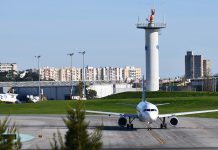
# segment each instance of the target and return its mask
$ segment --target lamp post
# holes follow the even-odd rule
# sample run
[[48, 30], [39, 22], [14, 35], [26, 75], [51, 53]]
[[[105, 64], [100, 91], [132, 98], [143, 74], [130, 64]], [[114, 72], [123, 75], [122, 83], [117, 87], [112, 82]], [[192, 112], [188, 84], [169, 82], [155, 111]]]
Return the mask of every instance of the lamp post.
[[217, 80], [216, 82], [216, 77], [213, 77], [213, 92], [216, 92], [216, 84]]
[[86, 98], [85, 89], [85, 74], [84, 61], [84, 56], [86, 52], [84, 51], [80, 51], [82, 52], [78, 52], [78, 53], [83, 55], [83, 69], [82, 73], [83, 85], [83, 98]]
[[70, 63], [71, 68], [70, 66], [71, 72], [71, 80], [70, 78], [71, 84], [71, 88], [70, 95], [70, 99], [72, 99], [73, 93], [73, 88], [72, 75], [72, 57], [74, 54], [75, 53], [70, 53], [66, 55], [70, 56], [71, 60], [70, 62], [71, 64]]
[[40, 64], [39, 60], [41, 56], [39, 55], [34, 57], [37, 58], [38, 64], [38, 76], [39, 74], [38, 81], [38, 90], [39, 100], [41, 100], [41, 94], [40, 89], [41, 91], [40, 86]]

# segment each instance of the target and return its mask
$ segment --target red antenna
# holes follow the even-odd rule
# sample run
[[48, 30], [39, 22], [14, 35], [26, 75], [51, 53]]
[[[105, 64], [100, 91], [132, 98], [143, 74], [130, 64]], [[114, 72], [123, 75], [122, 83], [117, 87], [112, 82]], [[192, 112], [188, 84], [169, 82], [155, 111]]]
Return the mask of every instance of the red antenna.
[[155, 11], [155, 9], [151, 9], [151, 15], [149, 21], [150, 23], [154, 23]]

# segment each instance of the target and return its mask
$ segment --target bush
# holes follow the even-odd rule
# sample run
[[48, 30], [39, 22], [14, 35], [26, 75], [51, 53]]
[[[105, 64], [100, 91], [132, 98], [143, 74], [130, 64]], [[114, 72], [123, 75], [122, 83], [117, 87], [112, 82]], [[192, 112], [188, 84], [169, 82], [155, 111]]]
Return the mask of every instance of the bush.
[[0, 150], [20, 150], [22, 146], [22, 143], [21, 145], [19, 134], [18, 135], [17, 141], [15, 143], [13, 137], [11, 136], [7, 136], [6, 138], [2, 135], [5, 134], [16, 134], [17, 130], [16, 129], [15, 123], [10, 127], [8, 127], [10, 122], [9, 117], [5, 117], [2, 122], [0, 119]]
[[[146, 92], [146, 98], [155, 98], [172, 97], [189, 97], [206, 96], [218, 96], [218, 92], [165, 92], [160, 91], [156, 92]], [[106, 99], [120, 99], [133, 98], [140, 99], [142, 95], [142, 93], [140, 92], [123, 92], [125, 93], [120, 93], [112, 95], [105, 97], [103, 98]]]

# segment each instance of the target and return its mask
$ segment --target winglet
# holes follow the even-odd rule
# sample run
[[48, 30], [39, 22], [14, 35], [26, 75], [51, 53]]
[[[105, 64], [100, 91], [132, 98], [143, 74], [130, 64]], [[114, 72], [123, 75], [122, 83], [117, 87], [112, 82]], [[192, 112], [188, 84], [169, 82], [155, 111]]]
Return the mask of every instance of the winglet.
[[146, 101], [145, 92], [144, 79], [144, 74], [142, 77], [142, 101]]

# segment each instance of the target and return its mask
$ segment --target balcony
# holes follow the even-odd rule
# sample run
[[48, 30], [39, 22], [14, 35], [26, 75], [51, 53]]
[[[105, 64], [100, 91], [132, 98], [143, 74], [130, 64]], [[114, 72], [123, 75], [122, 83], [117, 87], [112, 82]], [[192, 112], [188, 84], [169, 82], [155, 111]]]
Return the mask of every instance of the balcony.
[[166, 23], [137, 23], [136, 26], [137, 28], [142, 29], [155, 29], [166, 28]]

